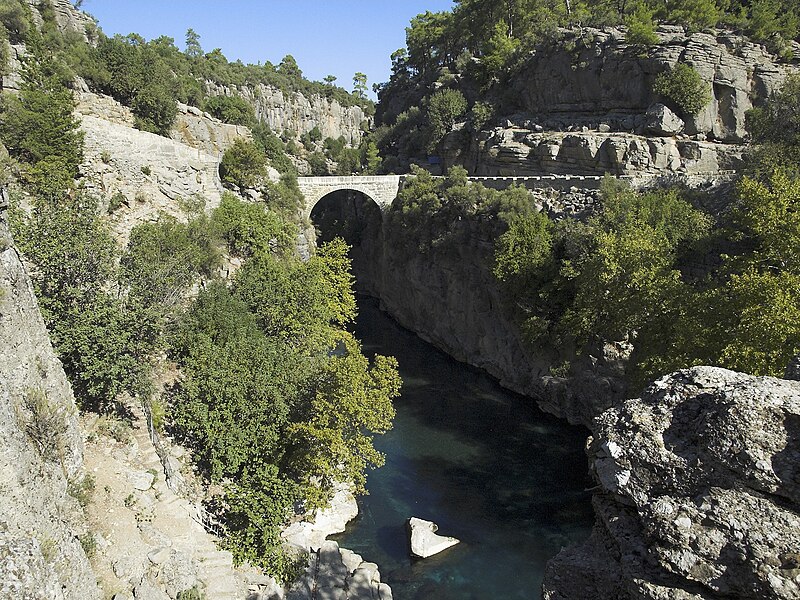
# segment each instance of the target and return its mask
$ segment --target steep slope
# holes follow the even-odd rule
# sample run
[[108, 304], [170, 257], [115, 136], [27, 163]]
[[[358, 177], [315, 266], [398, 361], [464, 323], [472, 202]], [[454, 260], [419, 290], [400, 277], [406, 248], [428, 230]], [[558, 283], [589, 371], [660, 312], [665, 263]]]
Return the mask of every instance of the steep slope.
[[89, 600], [100, 597], [94, 577], [78, 538], [86, 533], [86, 525], [79, 503], [67, 493], [71, 486], [79, 485], [83, 477], [83, 444], [73, 394], [62, 367], [53, 350], [27, 273], [9, 235], [3, 205], [0, 209], [0, 368], [0, 486], [3, 500], [0, 504], [0, 597]]

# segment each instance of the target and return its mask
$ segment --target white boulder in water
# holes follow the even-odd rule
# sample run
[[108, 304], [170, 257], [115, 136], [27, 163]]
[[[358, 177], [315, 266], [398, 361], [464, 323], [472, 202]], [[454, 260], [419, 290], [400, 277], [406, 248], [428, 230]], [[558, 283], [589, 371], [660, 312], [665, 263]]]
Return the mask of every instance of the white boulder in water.
[[408, 522], [410, 537], [411, 555], [420, 558], [427, 558], [439, 553], [448, 548], [460, 542], [457, 538], [442, 536], [436, 534], [438, 527], [435, 523], [414, 517], [411, 517]]

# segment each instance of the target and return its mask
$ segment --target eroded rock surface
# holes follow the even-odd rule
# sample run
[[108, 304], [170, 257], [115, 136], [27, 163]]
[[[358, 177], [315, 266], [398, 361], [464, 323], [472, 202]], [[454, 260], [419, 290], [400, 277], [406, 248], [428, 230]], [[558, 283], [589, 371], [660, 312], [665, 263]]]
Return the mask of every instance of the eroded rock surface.
[[68, 494], [68, 484], [79, 484], [82, 479], [83, 447], [73, 394], [62, 367], [53, 350], [27, 273], [13, 244], [4, 220], [4, 207], [0, 206], [0, 496], [0, 598], [26, 598], [90, 600], [99, 597], [99, 589], [78, 538], [87, 533], [87, 526], [78, 502]]
[[564, 550], [548, 564], [543, 595], [548, 600], [595, 598], [668, 599], [757, 598], [786, 600], [800, 597], [800, 544], [797, 533], [800, 527], [800, 382], [749, 376], [718, 368], [696, 367], [659, 379], [642, 396], [603, 413], [595, 423], [595, 437], [588, 450], [598, 489], [592, 499], [597, 517], [592, 537], [582, 545]]
[[349, 145], [358, 146], [364, 131], [362, 124], [366, 123], [371, 124], [371, 120], [359, 106], [344, 107], [336, 101], [316, 95], [307, 97], [298, 92], [286, 93], [277, 88], [261, 84], [254, 86], [221, 86], [211, 82], [206, 82], [206, 88], [209, 95], [231, 95], [241, 97], [254, 107], [256, 118], [278, 133], [288, 130], [299, 135], [309, 132], [315, 127], [319, 128], [323, 139], [329, 137], [336, 139], [343, 136]]

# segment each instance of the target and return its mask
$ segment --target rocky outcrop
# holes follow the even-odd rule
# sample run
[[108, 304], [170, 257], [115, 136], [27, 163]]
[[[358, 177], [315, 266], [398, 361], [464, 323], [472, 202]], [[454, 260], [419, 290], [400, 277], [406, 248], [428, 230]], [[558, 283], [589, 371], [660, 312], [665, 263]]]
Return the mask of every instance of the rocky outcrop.
[[337, 598], [343, 600], [391, 600], [392, 594], [390, 587], [381, 581], [377, 565], [364, 561], [361, 556], [347, 549], [339, 547], [337, 543], [326, 539], [330, 535], [344, 531], [346, 524], [358, 515], [358, 506], [349, 484], [337, 484], [329, 508], [316, 510], [310, 518], [292, 524], [281, 533], [281, 537], [289, 544], [304, 552], [308, 552], [308, 560], [304, 574], [288, 589], [286, 600], [313, 600], [319, 598]]
[[218, 171], [218, 154], [192, 147], [178, 141], [135, 129], [130, 111], [110, 98], [83, 93], [78, 108], [82, 130], [85, 134], [84, 163], [80, 166], [85, 188], [99, 196], [111, 214], [111, 224], [123, 244], [128, 234], [136, 224], [157, 219], [161, 212], [185, 219], [186, 214], [179, 200], [202, 200], [208, 210], [219, 204], [223, 190]]
[[229, 124], [225, 123], [194, 107], [178, 103], [178, 112], [170, 136], [173, 139], [193, 148], [201, 150], [207, 154], [220, 156], [238, 139], [251, 140], [252, 136], [251, 130], [246, 126]]
[[597, 420], [588, 452], [597, 486], [593, 500], [597, 519], [591, 539], [580, 546], [564, 550], [549, 563], [544, 584], [545, 600], [597, 598], [708, 600], [718, 598], [790, 599], [800, 597], [800, 552], [797, 535], [800, 519], [800, 382], [745, 375], [717, 368], [696, 367], [659, 379], [640, 397], [603, 413]]
[[[660, 119], [656, 108], [648, 120], [650, 130], [658, 135], [651, 137], [627, 133], [577, 132], [556, 132], [538, 133], [522, 128], [514, 127], [498, 128], [481, 134], [477, 139], [476, 159], [473, 171], [478, 175], [496, 176], [549, 174], [553, 173], [564, 174], [599, 175], [607, 174], [635, 176], [669, 174], [698, 175], [715, 175], [722, 171], [737, 170], [742, 164], [743, 146], [716, 143], [686, 138], [667, 137], [663, 135], [666, 129], [675, 125]], [[459, 162], [462, 151], [457, 147], [445, 153], [445, 166]]]
[[559, 43], [541, 45], [520, 68], [512, 82], [504, 114], [520, 111], [530, 114], [546, 128], [554, 130], [585, 126], [598, 131], [603, 123], [612, 131], [629, 131], [641, 128], [643, 123], [636, 120], [654, 104], [665, 100], [651, 90], [654, 77], [681, 62], [693, 66], [710, 88], [711, 100], [698, 115], [683, 115], [686, 135], [701, 134], [708, 139], [723, 142], [741, 142], [745, 137], [745, 112], [779, 85], [793, 66], [782, 64], [763, 47], [731, 32], [687, 33], [683, 27], [662, 25], [657, 31], [660, 42], [643, 51], [641, 47], [627, 45], [623, 28], [585, 28], [563, 31]]
[[392, 592], [388, 585], [380, 582], [380, 574], [377, 564], [363, 561], [361, 556], [349, 550], [340, 548], [336, 542], [327, 541], [318, 549], [310, 553], [306, 570], [287, 592], [285, 600], [314, 600], [326, 598], [341, 600], [392, 600]]
[[410, 550], [412, 557], [421, 558], [427, 558], [435, 555], [461, 542], [454, 537], [442, 536], [437, 534], [438, 526], [432, 522], [414, 517], [410, 517], [407, 524], [409, 532], [410, 542]]
[[358, 146], [364, 133], [364, 125], [371, 126], [372, 119], [365, 114], [361, 107], [357, 106], [344, 107], [336, 101], [316, 95], [307, 97], [298, 92], [286, 93], [277, 88], [261, 84], [254, 86], [221, 86], [211, 82], [206, 82], [206, 88], [209, 95], [230, 95], [242, 97], [254, 107], [256, 118], [278, 133], [288, 130], [299, 136], [310, 131], [315, 127], [319, 128], [323, 139], [329, 137], [336, 139], [343, 136], [349, 145]]
[[28, 275], [12, 242], [4, 218], [4, 205], [0, 209], [0, 488], [2, 495], [0, 506], [0, 598], [94, 599], [100, 597], [91, 568], [78, 538], [88, 532], [80, 505], [67, 491], [82, 481], [83, 447], [73, 394], [62, 367], [53, 350]]
[[30, 7], [34, 23], [40, 29], [43, 23], [42, 10], [42, 5], [49, 4], [52, 9], [52, 17], [59, 32], [63, 34], [79, 34], [85, 41], [92, 42], [97, 31], [97, 25], [94, 19], [88, 14], [77, 9], [70, 0], [24, 0]]
[[[444, 167], [459, 163], [477, 175], [521, 175], [551, 173], [580, 174], [708, 174], [740, 167], [743, 143], [746, 139], [745, 113], [763, 101], [799, 65], [781, 62], [759, 45], [728, 31], [687, 34], [682, 27], [665, 25], [658, 28], [659, 43], [645, 49], [627, 44], [625, 28], [586, 28], [562, 30], [558, 41], [543, 43], [493, 93], [496, 113], [504, 118], [494, 122], [495, 127], [471, 136], [462, 124], [447, 136], [439, 149]], [[683, 114], [669, 99], [652, 92], [655, 77], [681, 63], [693, 66], [707, 86], [711, 99], [697, 115]]]

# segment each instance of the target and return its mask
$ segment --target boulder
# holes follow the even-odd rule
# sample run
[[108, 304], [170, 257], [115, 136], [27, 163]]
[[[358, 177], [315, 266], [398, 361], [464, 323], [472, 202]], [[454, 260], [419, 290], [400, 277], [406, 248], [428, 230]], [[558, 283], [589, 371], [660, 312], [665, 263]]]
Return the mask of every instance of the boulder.
[[414, 517], [411, 517], [408, 522], [411, 551], [412, 556], [419, 558], [427, 558], [443, 551], [459, 543], [461, 541], [452, 537], [441, 536], [435, 533], [439, 529], [435, 523]]
[[784, 600], [800, 598], [800, 575], [797, 532], [800, 525], [800, 382], [747, 375], [713, 367], [696, 367], [672, 374], [654, 382], [641, 398], [633, 399], [598, 416], [588, 451], [597, 486], [592, 500], [597, 519], [590, 539], [579, 546], [563, 550], [546, 568], [543, 599], [566, 600], [598, 597], [625, 600], [770, 598]]
[[662, 104], [658, 103], [651, 106], [647, 109], [645, 127], [648, 133], [658, 136], [669, 137], [680, 133], [684, 128], [684, 121], [679, 117], [670, 109]]

